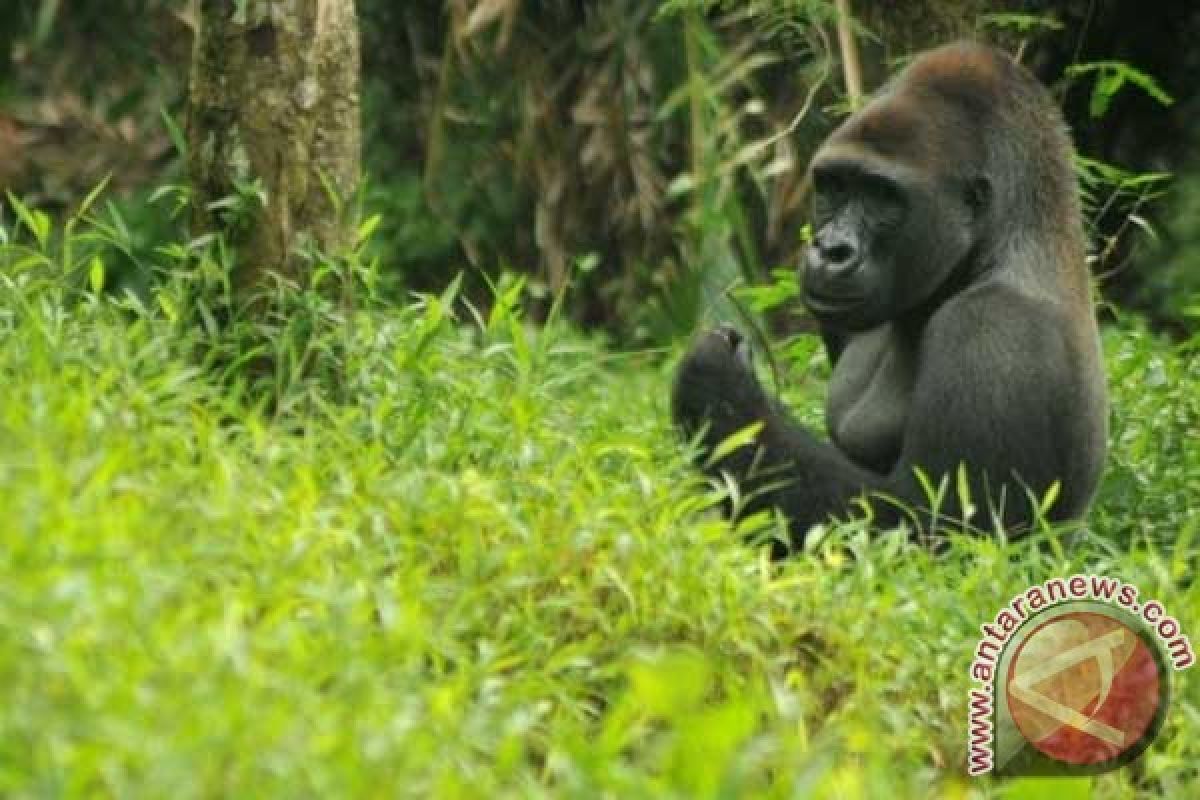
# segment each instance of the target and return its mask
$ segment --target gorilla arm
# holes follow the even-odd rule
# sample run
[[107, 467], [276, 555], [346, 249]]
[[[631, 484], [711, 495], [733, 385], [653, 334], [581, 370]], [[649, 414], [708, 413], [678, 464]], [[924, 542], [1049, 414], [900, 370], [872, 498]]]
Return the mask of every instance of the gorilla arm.
[[[838, 449], [791, 420], [782, 405], [765, 394], [747, 363], [735, 355], [740, 336], [730, 329], [720, 328], [701, 335], [680, 366], [672, 395], [672, 417], [688, 437], [701, 436], [697, 460], [709, 475], [725, 473], [733, 477], [746, 500], [747, 512], [777, 506], [789, 520], [793, 542], [799, 544], [806, 530], [832, 513], [848, 511], [851, 501], [865, 491], [881, 487], [883, 477], [855, 465]], [[753, 443], [737, 448], [715, 463], [709, 463], [716, 447], [727, 438], [755, 422], [763, 424]]]
[[[674, 418], [689, 437], [703, 430], [701, 460], [705, 463], [719, 442], [756, 421], [763, 423], [755, 441], [705, 467], [710, 474], [728, 473], [738, 482], [749, 512], [777, 506], [789, 522], [793, 545], [800, 545], [809, 527], [832, 516], [849, 516], [857, 498], [866, 497], [878, 527], [891, 527], [914, 514], [917, 526], [927, 532], [937, 527], [913, 467], [920, 467], [934, 484], [966, 464], [973, 504], [986, 511], [990, 503], [1005, 526], [1029, 525], [1034, 514], [1026, 498], [1026, 485], [1039, 494], [1064, 475], [1062, 430], [1052, 423], [1066, 414], [1071, 399], [1059, 389], [1071, 373], [1066, 347], [1052, 311], [1003, 287], [978, 286], [943, 306], [928, 323], [922, 335], [922, 357], [898, 461], [886, 475], [859, 466], [838, 448], [790, 420], [783, 406], [765, 394], [749, 367], [736, 356], [737, 334], [722, 328], [701, 336], [681, 366], [672, 396]], [[939, 519], [961, 519], [958, 494], [951, 490], [938, 511]], [[1076, 513], [1072, 498], [1063, 497], [1065, 515]]]

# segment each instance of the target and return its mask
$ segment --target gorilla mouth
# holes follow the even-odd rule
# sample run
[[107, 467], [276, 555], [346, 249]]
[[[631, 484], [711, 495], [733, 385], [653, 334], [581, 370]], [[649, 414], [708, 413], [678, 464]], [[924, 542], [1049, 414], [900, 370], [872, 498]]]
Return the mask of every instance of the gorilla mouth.
[[864, 299], [860, 294], [840, 293], [833, 293], [814, 289], [810, 287], [805, 287], [803, 299], [809, 310], [818, 315], [834, 315], [843, 314], [853, 310], [861, 305]]

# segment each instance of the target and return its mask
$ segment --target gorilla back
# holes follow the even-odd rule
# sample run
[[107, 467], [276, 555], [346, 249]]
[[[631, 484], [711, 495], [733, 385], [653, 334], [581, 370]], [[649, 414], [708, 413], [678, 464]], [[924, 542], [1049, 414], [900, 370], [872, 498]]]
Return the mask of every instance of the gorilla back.
[[[1105, 454], [1107, 406], [1102, 360], [1085, 259], [1085, 241], [1066, 125], [1052, 99], [1038, 82], [1005, 54], [979, 44], [958, 43], [924, 53], [833, 133], [811, 161], [815, 232], [802, 269], [803, 302], [817, 320], [833, 370], [826, 408], [828, 442], [791, 421], [777, 399], [767, 396], [753, 374], [742, 337], [727, 326], [702, 334], [682, 362], [672, 392], [672, 413], [685, 435], [700, 442], [699, 459], [711, 473], [727, 472], [739, 482], [748, 510], [777, 506], [789, 520], [792, 544], [799, 544], [811, 524], [866, 508], [883, 528], [907, 518], [918, 530], [932, 531], [941, 517], [960, 522], [965, 514], [956, 491], [949, 491], [940, 509], [933, 509], [916, 473], [921, 470], [934, 484], [965, 466], [976, 514], [970, 521], [975, 528], [1002, 526], [1015, 534], [1033, 522], [1037, 502], [1057, 483], [1057, 498], [1047, 515], [1053, 522], [1083, 515], [1097, 486]], [[755, 422], [762, 423], [753, 442], [710, 464], [712, 451], [721, 440]]]

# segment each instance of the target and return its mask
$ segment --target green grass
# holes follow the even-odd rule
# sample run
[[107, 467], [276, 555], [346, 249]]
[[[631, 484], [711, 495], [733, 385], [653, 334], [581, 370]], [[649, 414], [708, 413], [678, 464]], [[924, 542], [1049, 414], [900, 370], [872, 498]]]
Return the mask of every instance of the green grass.
[[[888, 537], [871, 543], [853, 526], [833, 533], [811, 553], [772, 567], [709, 508], [717, 495], [688, 469], [664, 409], [670, 362], [659, 354], [618, 354], [557, 325], [538, 331], [519, 322], [513, 293], [483, 320], [461, 303], [428, 298], [401, 310], [364, 309], [315, 335], [340, 375], [335, 392], [297, 378], [264, 410], [255, 410], [242, 383], [221, 373], [208, 335], [167, 313], [66, 294], [57, 278], [31, 279], [29, 264], [0, 276], [0, 790], [5, 797], [111, 796], [186, 797], [897, 797], [1188, 797], [1195, 787], [1200, 756], [1200, 687], [1193, 673], [1180, 674], [1166, 728], [1152, 751], [1130, 770], [1067, 783], [969, 781], [963, 776], [967, 669], [981, 624], [1015, 593], [1048, 577], [1087, 571], [1113, 574], [1159, 598], [1193, 636], [1200, 636], [1196, 499], [1200, 494], [1200, 372], [1194, 352], [1179, 352], [1131, 326], [1106, 338], [1114, 391], [1113, 455], [1089, 534], [1008, 545], [962, 538], [938, 557]], [[796, 396], [805, 418], [817, 418], [821, 381], [808, 381]]]

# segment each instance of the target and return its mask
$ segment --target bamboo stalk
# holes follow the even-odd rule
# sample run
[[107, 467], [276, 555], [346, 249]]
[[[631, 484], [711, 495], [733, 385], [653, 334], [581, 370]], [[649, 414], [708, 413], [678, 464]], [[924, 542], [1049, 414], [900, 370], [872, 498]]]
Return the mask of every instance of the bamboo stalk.
[[852, 109], [856, 109], [860, 106], [863, 93], [861, 68], [858, 51], [851, 28], [851, 15], [849, 7], [849, 0], [836, 0], [838, 41], [842, 56], [843, 73], [846, 92]]

